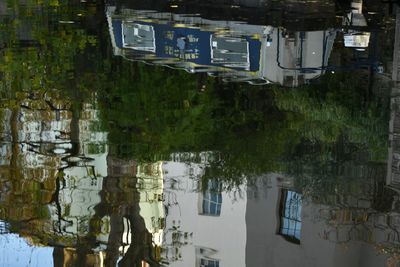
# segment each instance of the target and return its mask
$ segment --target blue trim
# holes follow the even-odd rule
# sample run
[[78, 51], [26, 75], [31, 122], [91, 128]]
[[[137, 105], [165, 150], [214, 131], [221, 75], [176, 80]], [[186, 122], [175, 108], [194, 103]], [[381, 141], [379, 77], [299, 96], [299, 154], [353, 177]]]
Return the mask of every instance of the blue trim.
[[253, 39], [249, 37], [246, 37], [246, 39], [249, 43], [249, 53], [250, 67], [250, 71], [258, 71], [260, 67], [261, 47], [261, 43], [259, 40]]
[[114, 20], [112, 21], [112, 25], [116, 46], [119, 48], [123, 48], [122, 33], [122, 21], [118, 19], [119, 20]]
[[[201, 65], [216, 66], [221, 66], [224, 64], [214, 63], [211, 62], [211, 47], [210, 43], [211, 35], [215, 33], [211, 31], [203, 31], [199, 29], [175, 27], [167, 24], [160, 24], [137, 21], [132, 22], [144, 25], [148, 25], [154, 27], [156, 48], [155, 52], [156, 56], [162, 58], [181, 58], [183, 61], [190, 62]], [[249, 44], [249, 49], [250, 71], [258, 71], [260, 67], [261, 42], [246, 35], [245, 39]], [[113, 30], [116, 46], [123, 49], [122, 32], [122, 21], [119, 19], [114, 19], [112, 23]], [[240, 68], [232, 68], [236, 69], [240, 70]]]

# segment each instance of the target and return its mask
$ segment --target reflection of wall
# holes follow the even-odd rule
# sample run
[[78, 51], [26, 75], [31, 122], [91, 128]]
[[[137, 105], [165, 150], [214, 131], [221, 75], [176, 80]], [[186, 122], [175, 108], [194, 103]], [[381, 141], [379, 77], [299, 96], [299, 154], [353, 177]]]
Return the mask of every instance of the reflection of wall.
[[[399, 136], [400, 132], [400, 114], [399, 110], [400, 104], [400, 97], [392, 97], [391, 102], [391, 115], [389, 125], [389, 152], [388, 159], [387, 180], [387, 184], [395, 188], [400, 189], [400, 140]], [[397, 90], [393, 89], [395, 94]]]
[[46, 96], [41, 96], [34, 94], [21, 94], [15, 101], [15, 106], [10, 106], [5, 100], [0, 111], [0, 136], [3, 141], [0, 145], [0, 188], [1, 192], [0, 201], [1, 210], [0, 214], [2, 218], [24, 220], [41, 219], [48, 218], [47, 205], [51, 202], [56, 188], [55, 182], [58, 170], [63, 166], [62, 158], [66, 153], [70, 141], [68, 136], [71, 114], [68, 110], [68, 103], [63, 102], [49, 90]]
[[319, 76], [325, 72], [324, 67], [328, 65], [328, 60], [333, 44], [335, 37], [335, 32], [324, 31], [304, 32], [298, 32], [286, 33], [275, 29], [271, 36], [273, 41], [270, 46], [265, 46], [263, 61], [263, 75], [268, 80], [287, 86], [297, 86]]
[[[320, 211], [334, 210], [334, 207], [303, 201], [301, 216], [302, 222], [301, 226], [300, 245], [290, 241], [278, 234], [279, 228], [279, 204], [281, 200], [282, 188], [292, 188], [292, 183], [290, 179], [282, 178], [278, 175], [272, 174], [259, 179], [257, 191], [254, 187], [248, 189], [248, 199], [246, 209], [247, 241], [246, 250], [246, 267], [267, 266], [275, 266], [279, 267], [292, 266], [328, 266], [353, 267], [384, 266], [385, 256], [377, 256], [377, 252], [374, 246], [365, 242], [358, 242], [360, 236], [343, 244], [338, 240], [325, 235], [330, 235], [332, 228], [327, 219], [321, 217]], [[335, 238], [341, 238], [347, 235], [350, 230], [355, 224], [350, 218], [348, 226], [335, 233]], [[379, 231], [374, 234], [379, 240]], [[341, 223], [338, 219], [335, 223]]]
[[[109, 246], [113, 247], [118, 246], [118, 255], [123, 256], [131, 246], [132, 240], [132, 231], [138, 231], [140, 230], [131, 228], [139, 225], [131, 225], [132, 221], [126, 218], [131, 216], [133, 212], [137, 212], [139, 216], [143, 219], [145, 230], [152, 234], [152, 244], [157, 246], [161, 245], [163, 234], [164, 221], [163, 190], [163, 176], [161, 166], [162, 162], [139, 164], [132, 160], [126, 160], [115, 158], [110, 155], [107, 159], [108, 177], [104, 178], [102, 192], [103, 198], [102, 209], [112, 210], [111, 214], [108, 214], [102, 218], [103, 229], [96, 239], [101, 242], [101, 249], [106, 250]], [[136, 208], [132, 211], [132, 207]]]
[[89, 234], [89, 223], [95, 212], [94, 208], [101, 200], [99, 193], [102, 188], [103, 180], [107, 175], [107, 160], [108, 148], [106, 144], [107, 138], [107, 134], [96, 129], [96, 125], [98, 120], [98, 112], [92, 104], [85, 104], [82, 109], [81, 116], [78, 123], [80, 146], [78, 154], [68, 158], [69, 164], [62, 172], [62, 179], [61, 188], [58, 195], [58, 199], [61, 210], [57, 210], [57, 205], [52, 206], [51, 210], [54, 229], [56, 234], [62, 234], [70, 237], [83, 236]]
[[[212, 263], [218, 261], [220, 266], [245, 266], [245, 244], [246, 240], [245, 223], [245, 192], [240, 198], [238, 194], [224, 192], [220, 194], [213, 190], [208, 190], [204, 193], [200, 191], [199, 179], [203, 174], [202, 166], [197, 164], [189, 164], [174, 162], [165, 162], [163, 166], [165, 185], [164, 193], [166, 209], [166, 224], [163, 244], [164, 256], [170, 262], [170, 266], [199, 266]], [[214, 203], [204, 199], [210, 197]], [[207, 204], [207, 209], [202, 207]]]
[[398, 7], [396, 15], [396, 19], [395, 40], [393, 52], [393, 66], [392, 75], [393, 85], [391, 93], [391, 103], [390, 107], [391, 109], [389, 125], [389, 137], [388, 156], [387, 179], [387, 184], [400, 191], [400, 99], [399, 95], [400, 89], [399, 83], [400, 79], [400, 66], [399, 62], [400, 56], [400, 10]]
[[[12, 164], [18, 164], [22, 175], [39, 181], [44, 181], [50, 178], [54, 178], [58, 168], [62, 166], [61, 157], [66, 154], [66, 149], [70, 148], [69, 139], [65, 133], [70, 131], [71, 113], [62, 106], [58, 109], [52, 109], [45, 101], [55, 104], [58, 100], [48, 99], [31, 99], [27, 98], [21, 101], [21, 107], [17, 109], [3, 109], [1, 114], [3, 115], [1, 119], [2, 124], [1, 135], [4, 136], [4, 140], [11, 141], [13, 135], [19, 140], [14, 140], [17, 144], [18, 148], [15, 152], [14, 159], [17, 161]], [[12, 152], [11, 143], [4, 144], [6, 149], [1, 152], [0, 164], [2, 161], [6, 165], [10, 164]]]
[[[259, 177], [255, 186], [249, 185], [241, 198], [234, 199], [234, 194], [225, 192], [210, 194], [210, 187], [218, 187], [218, 183], [208, 184], [205, 192], [199, 190], [199, 179], [203, 174], [202, 165], [167, 162], [163, 164], [164, 180], [164, 204], [166, 208], [166, 224], [163, 243], [163, 257], [174, 266], [198, 266], [217, 263], [221, 266], [245, 266], [249, 267], [268, 266], [341, 266], [355, 267], [382, 266], [386, 260], [386, 256], [377, 254], [376, 245], [384, 241], [393, 234], [389, 226], [384, 224], [385, 219], [393, 222], [390, 227], [395, 227], [396, 215], [392, 214], [388, 217], [383, 214], [366, 215], [371, 208], [373, 199], [366, 200], [370, 195], [365, 194], [363, 199], [349, 200], [346, 207], [339, 207], [311, 202], [307, 197], [303, 200], [302, 193], [294, 191], [294, 180], [274, 174]], [[397, 244], [397, 240], [391, 240], [392, 244]], [[212, 205], [207, 199], [213, 199]], [[378, 227], [378, 223], [387, 230]]]
[[160, 246], [162, 242], [162, 238], [164, 223], [164, 219], [163, 194], [163, 181], [162, 162], [158, 162], [151, 164], [144, 164], [138, 165], [137, 177], [138, 179], [138, 190], [140, 194], [140, 200], [139, 204], [141, 217], [144, 219], [147, 230], [153, 235], [153, 242], [158, 246]]

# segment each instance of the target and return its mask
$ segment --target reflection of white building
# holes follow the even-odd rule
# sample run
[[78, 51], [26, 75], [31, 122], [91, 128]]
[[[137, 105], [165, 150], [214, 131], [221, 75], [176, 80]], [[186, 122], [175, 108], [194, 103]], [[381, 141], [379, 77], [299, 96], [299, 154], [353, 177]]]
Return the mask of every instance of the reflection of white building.
[[217, 21], [183, 15], [124, 9], [119, 14], [115, 14], [115, 7], [108, 7], [106, 11], [114, 54], [122, 56], [129, 60], [133, 60], [185, 70], [191, 73], [202, 72], [207, 72], [211, 75], [219, 74], [227, 81], [243, 81], [255, 84], [278, 83], [287, 86], [297, 86], [317, 77], [325, 72], [336, 34], [335, 30], [302, 32], [286, 32], [282, 29], [269, 26], [253, 25], [231, 21]]
[[166, 223], [163, 244], [163, 257], [171, 264], [168, 266], [194, 266], [198, 267], [213, 266], [245, 266], [246, 227], [245, 216], [246, 209], [245, 192], [241, 195], [221, 191], [219, 182], [211, 181], [201, 191], [200, 179], [204, 171], [202, 165], [173, 162], [165, 162], [163, 168], [165, 185], [164, 190], [164, 204], [166, 208]]
[[162, 162], [158, 162], [153, 164], [140, 164], [137, 168], [138, 190], [140, 194], [140, 200], [139, 204], [141, 217], [144, 219], [147, 230], [153, 235], [153, 243], [158, 246], [161, 246], [163, 239], [163, 235], [164, 221], [165, 217], [163, 203], [163, 191], [164, 187], [163, 182]]
[[293, 179], [284, 178], [277, 174], [271, 174], [258, 180], [257, 185], [248, 189], [246, 211], [247, 238], [246, 253], [246, 266], [268, 266], [275, 267], [298, 266], [367, 267], [384, 266], [388, 256], [378, 254], [377, 243], [390, 241], [385, 237], [393, 231], [388, 226], [386, 232], [379, 227], [384, 225], [385, 219], [374, 215], [366, 217], [371, 204], [362, 200], [353, 202], [354, 206], [345, 208], [332, 207], [327, 205], [314, 203], [308, 200], [303, 200], [301, 194], [293, 190]]
[[201, 188], [201, 178], [204, 174], [205, 165], [174, 162], [164, 162], [162, 169], [164, 174], [164, 187], [165, 223], [162, 258], [172, 266], [245, 266], [249, 267], [268, 266], [333, 266], [355, 267], [384, 266], [388, 255], [378, 254], [377, 247], [381, 244], [396, 244], [400, 242], [394, 235], [399, 216], [395, 213], [366, 215], [372, 209], [372, 202], [363, 198], [351, 200], [345, 208], [336, 207], [315, 203], [294, 189], [294, 180], [277, 174], [269, 174], [258, 178], [255, 184], [243, 186], [235, 193], [224, 192], [219, 182], [212, 180]]
[[103, 180], [107, 175], [107, 161], [108, 149], [106, 144], [107, 140], [107, 134], [96, 129], [98, 122], [98, 112], [92, 104], [85, 104], [82, 109], [81, 116], [78, 123], [79, 131], [79, 138], [80, 142], [79, 155], [70, 156], [67, 158], [68, 162], [68, 166], [59, 174], [62, 178], [59, 194], [60, 211], [57, 209], [57, 205], [51, 206], [51, 210], [53, 225], [53, 230], [57, 233], [73, 238], [80, 236], [84, 236], [89, 233], [89, 223], [95, 212], [94, 208], [101, 200], [99, 193], [102, 188]]
[[205, 186], [204, 191], [200, 190], [199, 179], [203, 174], [203, 169], [195, 164], [190, 165], [174, 162], [166, 162], [163, 166], [165, 185], [166, 224], [163, 245], [164, 252], [163, 257], [173, 266], [246, 266], [250, 267], [265, 266], [361, 266], [381, 266], [385, 260], [386, 256], [377, 256], [375, 247], [367, 243], [359, 236], [349, 242], [349, 249], [342, 242], [353, 224], [346, 225], [335, 233], [327, 218], [322, 218], [331, 207], [304, 202], [302, 194], [293, 189], [293, 180], [274, 174], [259, 178], [255, 186], [243, 187], [241, 195], [222, 191], [217, 181], [211, 181]]

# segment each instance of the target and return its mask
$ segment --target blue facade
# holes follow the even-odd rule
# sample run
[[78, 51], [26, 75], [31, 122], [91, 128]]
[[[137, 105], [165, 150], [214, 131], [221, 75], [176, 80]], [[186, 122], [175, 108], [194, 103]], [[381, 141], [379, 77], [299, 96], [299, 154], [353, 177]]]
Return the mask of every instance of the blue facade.
[[122, 31], [122, 21], [120, 20], [113, 20], [112, 23], [113, 30], [115, 41], [117, 47], [122, 49], [123, 48]]
[[153, 25], [155, 31], [156, 47], [156, 56], [163, 58], [179, 58], [186, 61], [202, 65], [212, 65], [211, 60], [210, 38], [213, 32], [207, 31], [202, 31], [199, 29], [173, 27], [168, 25], [151, 24]]
[[[223, 66], [223, 64], [212, 62], [211, 55], [211, 49], [210, 40], [214, 32], [210, 31], [202, 31], [201, 29], [182, 27], [176, 27], [166, 24], [149, 23], [140, 21], [134, 21], [133, 23], [152, 26], [154, 30], [155, 38], [155, 55], [160, 58], [175, 58], [201, 65], [214, 66]], [[259, 40], [252, 38], [248, 36], [244, 36], [249, 46], [249, 55], [250, 71], [258, 71], [260, 67], [261, 43]], [[122, 29], [122, 20], [116, 19], [112, 22], [116, 45], [120, 48], [123, 48]]]

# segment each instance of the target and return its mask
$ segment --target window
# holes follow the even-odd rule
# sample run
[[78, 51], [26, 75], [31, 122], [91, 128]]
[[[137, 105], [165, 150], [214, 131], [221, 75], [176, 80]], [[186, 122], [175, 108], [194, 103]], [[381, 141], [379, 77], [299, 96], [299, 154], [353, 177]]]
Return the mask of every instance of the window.
[[249, 42], [244, 38], [238, 38], [223, 36], [218, 36], [212, 35], [210, 40], [211, 54], [211, 62], [217, 64], [221, 64], [226, 67], [244, 69], [248, 70], [250, 66], [249, 51]]
[[205, 247], [196, 247], [196, 262], [195, 266], [198, 267], [219, 267], [219, 260], [214, 257], [218, 254], [218, 251], [214, 249]]
[[200, 267], [219, 267], [219, 261], [215, 259], [207, 259], [201, 258], [200, 261]]
[[281, 200], [279, 214], [280, 212], [280, 221], [279, 234], [289, 241], [295, 243], [300, 244], [301, 222], [302, 198], [301, 194], [289, 190], [283, 189], [281, 193]]
[[283, 85], [286, 86], [290, 87], [294, 85], [293, 83], [294, 81], [294, 77], [290, 75], [284, 75], [283, 80]]
[[207, 189], [203, 192], [202, 199], [200, 214], [212, 216], [220, 216], [221, 211], [222, 199], [222, 195], [220, 191], [220, 186], [218, 182], [216, 181], [209, 181], [207, 185]]
[[153, 52], [154, 54], [156, 48], [155, 45], [155, 34], [154, 27], [150, 25], [141, 24], [129, 22], [123, 22], [122, 26], [123, 46], [125, 48], [131, 48], [135, 50], [142, 51]]

